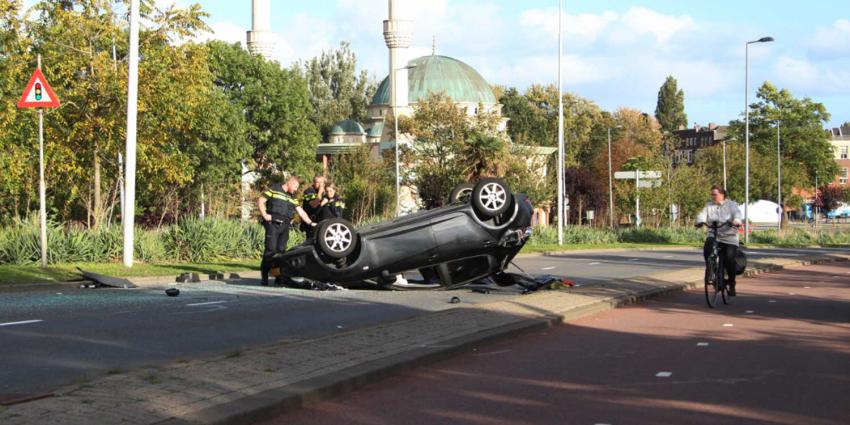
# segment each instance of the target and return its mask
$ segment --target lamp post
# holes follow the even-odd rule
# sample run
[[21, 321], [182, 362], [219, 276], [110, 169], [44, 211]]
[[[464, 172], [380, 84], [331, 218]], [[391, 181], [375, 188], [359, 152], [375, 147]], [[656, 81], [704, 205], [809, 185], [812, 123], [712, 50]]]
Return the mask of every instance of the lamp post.
[[728, 191], [727, 190], [727, 176], [726, 155], [726, 143], [725, 138], [722, 142], [723, 160], [723, 184], [724, 192]]
[[745, 243], [748, 243], [749, 235], [748, 205], [750, 200], [749, 193], [749, 168], [750, 163], [749, 158], [749, 114], [748, 91], [748, 50], [750, 44], [760, 43], [773, 42], [775, 38], [769, 37], [762, 37], [760, 39], [746, 42], [745, 49], [745, 194], [744, 217], [744, 223]]
[[[400, 216], [401, 211], [400, 206], [400, 166], [399, 143], [399, 137], [397, 107], [394, 101], [391, 103], [393, 104], [392, 108], [394, 125], [394, 144], [396, 185], [396, 217]], [[416, 67], [416, 65], [408, 65], [404, 67], [391, 70], [395, 74], [397, 71], [405, 69], [411, 69]], [[391, 95], [395, 97], [395, 94]], [[394, 78], [394, 80], [398, 80]]]
[[564, 198], [565, 194], [564, 169], [564, 152], [563, 113], [562, 74], [562, 26], [563, 0], [559, 0], [558, 21], [558, 74], [557, 78], [558, 86], [558, 114], [558, 192], [557, 196], [558, 204], [558, 244], [563, 245], [564, 220], [565, 216], [564, 209], [565, 205]]
[[[781, 223], [784, 210], [782, 206], [781, 187], [781, 134], [780, 130], [781, 124], [781, 120], [782, 119], [777, 119], [777, 176], [778, 174], [777, 191], [778, 217], [777, 230], [781, 232]], [[781, 118], [781, 110], [780, 112], [780, 118]]]

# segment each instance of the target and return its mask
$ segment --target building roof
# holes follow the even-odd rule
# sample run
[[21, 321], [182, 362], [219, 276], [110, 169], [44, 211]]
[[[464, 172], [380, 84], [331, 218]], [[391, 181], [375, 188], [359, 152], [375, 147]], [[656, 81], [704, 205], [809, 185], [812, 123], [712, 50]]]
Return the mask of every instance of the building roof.
[[367, 136], [370, 137], [375, 137], [379, 138], [382, 136], [384, 127], [384, 123], [383, 121], [379, 121], [375, 123], [374, 123], [372, 127], [371, 128], [367, 130]]
[[362, 135], [366, 134], [366, 133], [362, 125], [356, 121], [352, 119], [347, 119], [339, 122], [334, 125], [331, 130], [330, 135]]
[[[427, 97], [429, 93], [445, 93], [455, 102], [463, 102], [489, 104], [497, 104], [497, 100], [488, 82], [474, 69], [468, 65], [454, 58], [438, 55], [431, 55], [418, 58], [409, 62], [408, 77], [408, 99], [409, 103], [415, 103]], [[371, 103], [373, 105], [389, 105], [389, 78], [387, 77], [381, 83]]]

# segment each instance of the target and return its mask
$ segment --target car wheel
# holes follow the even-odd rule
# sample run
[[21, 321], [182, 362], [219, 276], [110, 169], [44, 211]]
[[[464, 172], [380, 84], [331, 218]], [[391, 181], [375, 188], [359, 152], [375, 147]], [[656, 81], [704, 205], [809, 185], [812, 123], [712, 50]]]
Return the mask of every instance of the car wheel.
[[457, 186], [453, 189], [450, 195], [449, 202], [452, 203], [457, 202], [461, 202], [468, 203], [470, 200], [472, 192], [474, 188], [474, 184], [469, 183], [465, 183]]
[[356, 248], [358, 240], [358, 236], [352, 223], [342, 218], [334, 218], [321, 222], [318, 226], [316, 234], [316, 241], [318, 249], [324, 254], [332, 258], [338, 259], [346, 257], [353, 253]]
[[478, 213], [487, 217], [495, 217], [504, 213], [509, 209], [512, 199], [512, 195], [507, 185], [502, 179], [494, 178], [483, 178], [474, 187], [472, 191], [472, 203]]

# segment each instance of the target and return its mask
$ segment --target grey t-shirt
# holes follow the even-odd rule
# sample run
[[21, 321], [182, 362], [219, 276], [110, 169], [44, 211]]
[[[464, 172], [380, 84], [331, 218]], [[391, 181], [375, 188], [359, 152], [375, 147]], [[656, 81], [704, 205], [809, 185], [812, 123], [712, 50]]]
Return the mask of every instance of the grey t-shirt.
[[[711, 225], [715, 221], [721, 224], [731, 220], [735, 220], [744, 221], [737, 203], [731, 200], [725, 200], [722, 204], [717, 204], [713, 202], [709, 202], [697, 216], [696, 223], [703, 223]], [[720, 242], [737, 246], [739, 244], [738, 235], [738, 228], [730, 226], [723, 226], [717, 232], [717, 240]], [[708, 230], [708, 237], [714, 236], [714, 230]]]

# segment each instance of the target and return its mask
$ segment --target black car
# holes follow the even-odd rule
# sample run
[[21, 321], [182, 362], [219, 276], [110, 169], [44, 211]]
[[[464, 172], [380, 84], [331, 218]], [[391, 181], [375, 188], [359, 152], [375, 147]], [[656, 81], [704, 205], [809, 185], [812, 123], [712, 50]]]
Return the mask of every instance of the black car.
[[417, 271], [421, 279], [413, 285], [440, 288], [456, 287], [491, 275], [499, 275], [523, 246], [529, 237], [532, 211], [531, 203], [525, 195], [512, 193], [503, 179], [485, 178], [473, 185], [461, 185], [452, 192], [450, 205], [420, 212], [358, 229], [344, 219], [336, 218], [320, 222], [314, 238], [275, 256], [274, 262], [284, 280], [301, 278], [346, 286], [365, 283], [383, 286], [393, 286], [398, 282], [397, 276], [404, 272]]

